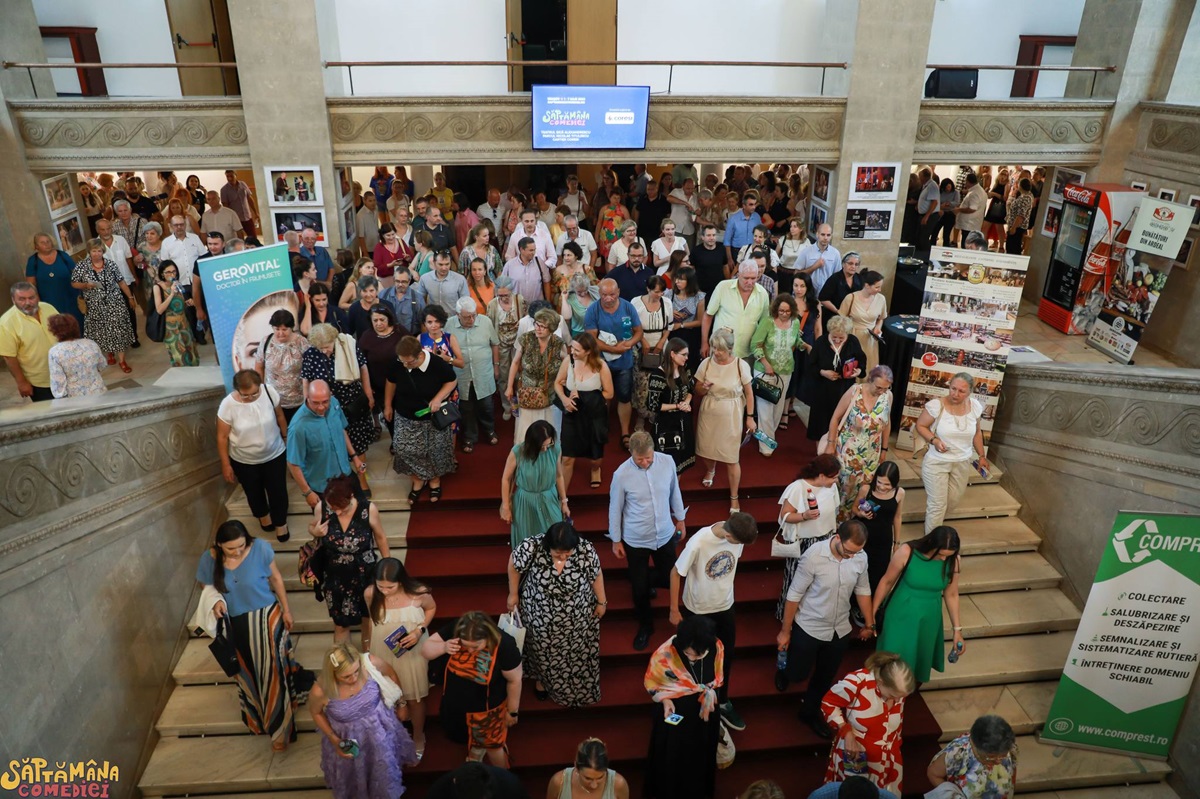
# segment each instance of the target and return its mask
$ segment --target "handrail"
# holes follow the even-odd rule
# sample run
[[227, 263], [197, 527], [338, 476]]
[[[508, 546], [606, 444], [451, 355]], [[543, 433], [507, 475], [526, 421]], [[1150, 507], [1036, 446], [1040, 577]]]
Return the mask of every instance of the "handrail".
[[178, 69], [201, 68], [237, 68], [236, 62], [165, 63], [161, 62], [135, 63], [114, 63], [70, 62], [47, 63], [39, 62], [14, 62], [5, 60], [0, 62], [0, 66], [6, 69], [11, 68], [38, 69], [124, 69], [147, 68], [174, 68]]
[[1114, 73], [1118, 69], [1115, 65], [1092, 67], [1042, 65], [943, 65], [927, 64], [926, 69], [969, 69], [992, 70], [1023, 71], [1058, 71], [1069, 72], [1073, 71], [1092, 72], [1105, 72]]
[[466, 61], [324, 61], [323, 67], [395, 66], [435, 67], [440, 66], [654, 66], [722, 66], [755, 67], [818, 68], [849, 68], [848, 62], [793, 62], [701, 61], [625, 60], [514, 60]]

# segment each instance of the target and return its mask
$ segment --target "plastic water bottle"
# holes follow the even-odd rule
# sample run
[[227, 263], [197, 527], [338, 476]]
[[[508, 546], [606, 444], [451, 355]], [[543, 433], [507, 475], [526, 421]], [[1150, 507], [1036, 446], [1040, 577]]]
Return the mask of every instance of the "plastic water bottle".
[[787, 668], [788, 660], [787, 648], [778, 651], [776, 665], [778, 671], [783, 671]]
[[752, 435], [757, 440], [770, 450], [775, 450], [778, 445], [775, 439], [766, 434], [759, 429], [756, 429]]
[[633, 326], [632, 319], [628, 316], [622, 317], [622, 340], [627, 340], [632, 338], [632, 332]]
[[952, 664], [957, 663], [957, 662], [964, 647], [962, 643], [956, 643], [947, 656], [947, 660]]

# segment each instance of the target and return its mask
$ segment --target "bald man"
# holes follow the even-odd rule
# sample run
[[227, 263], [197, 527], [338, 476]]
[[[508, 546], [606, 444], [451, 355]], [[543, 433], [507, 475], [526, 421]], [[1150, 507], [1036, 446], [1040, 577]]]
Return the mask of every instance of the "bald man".
[[315, 380], [307, 383], [304, 405], [294, 416], [288, 428], [287, 445], [288, 468], [310, 508], [315, 508], [330, 480], [336, 477], [351, 474], [351, 461], [361, 481], [366, 467], [364, 461], [357, 455], [346, 431], [348, 422], [337, 399], [333, 398], [328, 383], [323, 380]]

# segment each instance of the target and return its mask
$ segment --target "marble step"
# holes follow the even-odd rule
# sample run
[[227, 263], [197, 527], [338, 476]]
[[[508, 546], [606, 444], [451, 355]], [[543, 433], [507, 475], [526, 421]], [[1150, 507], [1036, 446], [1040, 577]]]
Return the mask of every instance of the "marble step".
[[[231, 513], [230, 519], [241, 521], [254, 537], [268, 541], [275, 552], [297, 552], [302, 544], [312, 539], [306, 528], [313, 518], [311, 511], [303, 513], [291, 512], [288, 519], [290, 536], [288, 541], [279, 543], [274, 534], [261, 531], [258, 520], [248, 512], [237, 514]], [[406, 547], [408, 525], [411, 517], [408, 512], [382, 512], [379, 517], [390, 547], [395, 548]]]
[[[1041, 543], [1040, 537], [1022, 521], [1014, 516], [998, 516], [1000, 517], [963, 520], [956, 525], [960, 535], [963, 555], [992, 554], [1037, 550]], [[925, 535], [922, 521], [902, 523], [900, 537], [901, 542], [919, 539]]]
[[[914, 459], [909, 452], [896, 449], [894, 445], [891, 450], [892, 460], [896, 463], [899, 469], [901, 486], [905, 488], [920, 487], [922, 483], [921, 476], [921, 467], [924, 454], [929, 450], [923, 449], [920, 456]], [[969, 480], [969, 484], [973, 485], [999, 482], [1004, 473], [1002, 468], [993, 462], [986, 478], [972, 470]]]
[[1058, 680], [1026, 683], [1016, 683], [922, 692], [922, 696], [943, 731], [941, 740], [945, 742], [968, 732], [974, 721], [982, 715], [995, 714], [1006, 719], [1018, 735], [1035, 734], [1045, 722], [1058, 682]]
[[1137, 785], [1114, 785], [1102, 787], [1083, 788], [1031, 793], [1026, 793], [1018, 787], [1018, 792], [1023, 799], [1179, 799], [1175, 791], [1166, 782], [1155, 782]]
[[[1018, 778], [1021, 793], [1071, 790], [1095, 787], [1107, 787], [1122, 783], [1133, 784], [1157, 783], [1169, 776], [1172, 770], [1167, 763], [1124, 755], [1095, 752], [1087, 750], [1054, 746], [1041, 743], [1032, 735], [1017, 736], [1017, 745], [1020, 751], [1018, 770]], [[1122, 797], [1131, 795], [1127, 793], [1117, 793]]]
[[927, 702], [932, 700], [931, 691], [1006, 684], [1058, 680], [1074, 638], [1074, 631], [1067, 631], [988, 637], [969, 641], [962, 657], [954, 664], [947, 663], [945, 673], [932, 672], [930, 681], [920, 687]]
[[[968, 486], [958, 507], [946, 515], [946, 521], [967, 519], [1015, 516], [1020, 511], [1020, 503], [998, 484], [985, 484]], [[904, 522], [923, 521], [925, 516], [926, 496], [923, 488], [915, 487], [906, 491], [902, 516]]]

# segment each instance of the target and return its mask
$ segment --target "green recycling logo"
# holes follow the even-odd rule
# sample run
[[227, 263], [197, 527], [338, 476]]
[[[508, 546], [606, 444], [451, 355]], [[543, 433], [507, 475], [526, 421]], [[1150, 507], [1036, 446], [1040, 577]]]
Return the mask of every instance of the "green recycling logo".
[[1058, 735], [1065, 735], [1069, 733], [1073, 730], [1075, 725], [1070, 719], [1063, 717], [1058, 717], [1048, 723], [1048, 727], [1053, 734]]

